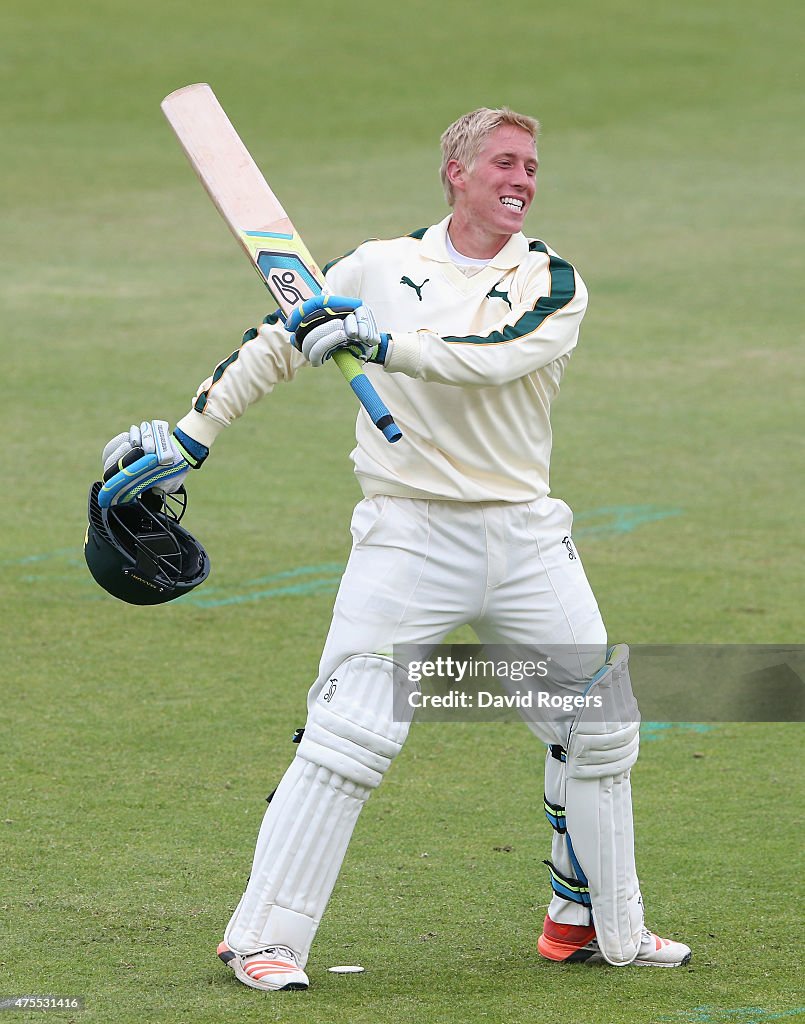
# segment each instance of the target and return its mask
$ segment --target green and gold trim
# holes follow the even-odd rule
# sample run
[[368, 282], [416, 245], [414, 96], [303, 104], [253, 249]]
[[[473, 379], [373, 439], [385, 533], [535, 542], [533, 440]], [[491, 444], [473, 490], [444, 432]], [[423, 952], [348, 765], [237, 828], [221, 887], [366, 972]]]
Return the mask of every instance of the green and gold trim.
[[527, 312], [513, 324], [508, 325], [501, 331], [494, 331], [487, 335], [447, 336], [442, 339], [449, 344], [456, 344], [492, 345], [513, 342], [535, 333], [546, 320], [571, 302], [576, 292], [575, 272], [571, 264], [555, 255], [549, 254], [547, 248], [543, 242], [536, 240], [529, 243], [529, 251], [542, 253], [548, 256], [549, 266], [550, 288], [549, 295], [540, 297], [532, 309]]

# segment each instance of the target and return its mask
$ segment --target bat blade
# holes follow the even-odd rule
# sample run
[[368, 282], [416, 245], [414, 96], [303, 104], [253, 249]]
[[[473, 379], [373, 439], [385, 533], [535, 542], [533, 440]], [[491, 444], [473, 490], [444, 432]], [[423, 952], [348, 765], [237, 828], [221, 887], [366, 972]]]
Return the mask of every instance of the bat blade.
[[[323, 291], [324, 277], [279, 201], [269, 186], [208, 84], [199, 83], [174, 91], [160, 104], [190, 163], [208, 194], [286, 316], [302, 301]], [[333, 354], [334, 361], [374, 422], [391, 443], [402, 436], [390, 413], [363, 372], [360, 362], [345, 350]]]
[[200, 83], [180, 89], [166, 97], [161, 106], [189, 161], [214, 204], [286, 315], [301, 301], [321, 292], [324, 282], [323, 274], [315, 262], [280, 202], [266, 181], [209, 85]]

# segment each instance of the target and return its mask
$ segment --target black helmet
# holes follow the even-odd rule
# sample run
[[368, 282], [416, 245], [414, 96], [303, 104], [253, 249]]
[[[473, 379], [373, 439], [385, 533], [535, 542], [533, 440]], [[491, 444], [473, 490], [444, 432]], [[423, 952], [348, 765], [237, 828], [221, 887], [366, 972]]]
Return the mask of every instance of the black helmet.
[[101, 508], [97, 501], [102, 481], [92, 484], [89, 495], [89, 519], [84, 548], [86, 562], [94, 579], [108, 593], [130, 604], [147, 605], [164, 603], [187, 593], [205, 580], [210, 570], [209, 558], [201, 545], [179, 524], [188, 503], [184, 487], [171, 494], [149, 491], [130, 503]]

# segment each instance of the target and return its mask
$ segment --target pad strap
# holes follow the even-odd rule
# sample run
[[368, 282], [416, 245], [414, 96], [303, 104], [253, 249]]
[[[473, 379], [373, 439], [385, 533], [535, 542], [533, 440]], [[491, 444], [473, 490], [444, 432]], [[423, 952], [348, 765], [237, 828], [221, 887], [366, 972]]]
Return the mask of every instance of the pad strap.
[[555, 803], [551, 803], [545, 795], [544, 800], [544, 807], [547, 819], [556, 832], [562, 835], [566, 834], [566, 814], [564, 806]]
[[562, 874], [549, 859], [542, 862], [549, 868], [551, 885], [554, 893], [562, 899], [587, 907], [591, 907], [591, 902], [586, 878], [582, 880]]

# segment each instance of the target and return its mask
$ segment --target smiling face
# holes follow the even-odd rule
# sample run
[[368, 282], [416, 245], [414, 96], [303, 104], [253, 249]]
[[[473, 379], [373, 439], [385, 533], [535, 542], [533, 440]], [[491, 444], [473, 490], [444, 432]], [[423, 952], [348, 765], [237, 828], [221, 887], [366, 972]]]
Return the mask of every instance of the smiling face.
[[505, 245], [511, 235], [521, 230], [536, 190], [537, 155], [534, 141], [529, 132], [514, 125], [504, 124], [495, 129], [488, 137], [468, 168], [455, 160], [448, 161], [446, 173], [455, 195], [454, 210], [449, 229], [451, 240], [458, 251], [469, 257], [491, 258]]

